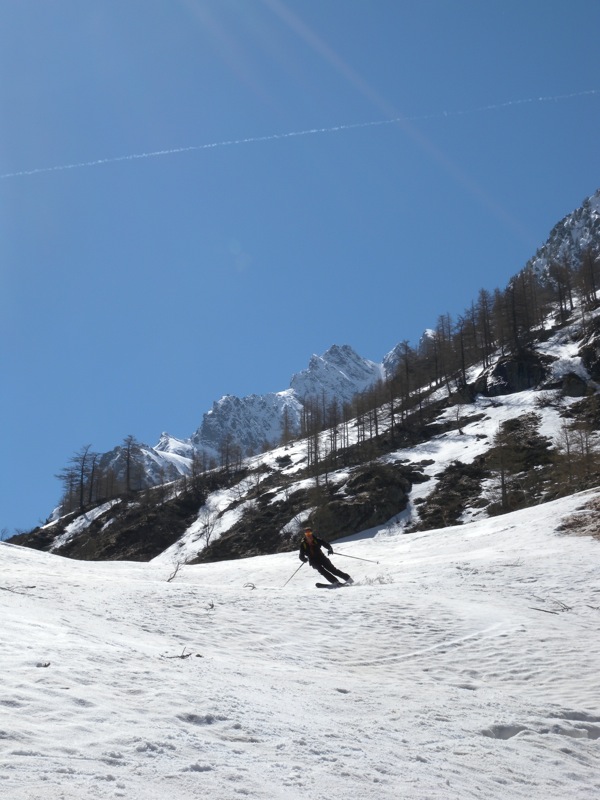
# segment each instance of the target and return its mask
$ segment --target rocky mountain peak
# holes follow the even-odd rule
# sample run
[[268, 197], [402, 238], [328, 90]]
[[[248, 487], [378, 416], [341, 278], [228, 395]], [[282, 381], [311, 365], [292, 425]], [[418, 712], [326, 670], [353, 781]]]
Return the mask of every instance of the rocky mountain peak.
[[581, 206], [566, 216], [554, 226], [545, 244], [540, 248], [526, 266], [531, 267], [539, 274], [547, 273], [551, 264], [561, 264], [566, 262], [572, 265], [580, 265], [585, 252], [589, 250], [595, 256], [600, 255], [600, 188], [594, 194], [584, 200]]
[[312, 355], [307, 369], [295, 374], [289, 385], [299, 399], [324, 396], [328, 399], [336, 398], [342, 403], [349, 402], [356, 393], [364, 391], [384, 376], [382, 365], [363, 358], [356, 353], [350, 345], [332, 345], [322, 356]]

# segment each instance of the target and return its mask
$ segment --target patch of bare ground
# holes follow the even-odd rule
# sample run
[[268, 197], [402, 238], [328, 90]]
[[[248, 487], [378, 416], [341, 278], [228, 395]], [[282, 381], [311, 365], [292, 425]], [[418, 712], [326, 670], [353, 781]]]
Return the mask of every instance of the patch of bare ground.
[[589, 501], [585, 506], [575, 512], [564, 520], [557, 530], [562, 533], [584, 536], [590, 536], [600, 542], [600, 496], [596, 496]]

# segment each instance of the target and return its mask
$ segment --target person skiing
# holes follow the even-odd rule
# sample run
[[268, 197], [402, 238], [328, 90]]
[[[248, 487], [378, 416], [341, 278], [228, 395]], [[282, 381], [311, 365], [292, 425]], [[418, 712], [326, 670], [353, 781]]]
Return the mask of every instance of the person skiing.
[[334, 551], [329, 543], [314, 535], [310, 527], [306, 527], [300, 544], [299, 553], [300, 560], [304, 562], [308, 561], [309, 565], [316, 570], [328, 580], [331, 584], [339, 584], [341, 583], [336, 576], [343, 578], [347, 583], [352, 583], [352, 578], [346, 573], [336, 568], [320, 549], [326, 548], [330, 556]]

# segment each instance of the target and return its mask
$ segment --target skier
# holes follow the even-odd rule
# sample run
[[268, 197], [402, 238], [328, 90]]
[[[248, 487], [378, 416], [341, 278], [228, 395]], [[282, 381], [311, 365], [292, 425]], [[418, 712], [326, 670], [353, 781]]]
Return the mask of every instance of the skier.
[[300, 544], [299, 553], [299, 559], [305, 563], [308, 559], [309, 564], [328, 580], [332, 584], [339, 584], [341, 583], [336, 576], [343, 578], [347, 583], [353, 583], [352, 578], [347, 574], [335, 567], [322, 551], [321, 548], [326, 548], [330, 556], [334, 552], [330, 544], [314, 535], [311, 528], [307, 526]]

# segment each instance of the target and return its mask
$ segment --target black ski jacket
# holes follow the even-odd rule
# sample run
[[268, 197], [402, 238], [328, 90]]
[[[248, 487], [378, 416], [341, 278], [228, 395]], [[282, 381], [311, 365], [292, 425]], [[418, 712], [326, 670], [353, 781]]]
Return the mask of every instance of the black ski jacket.
[[313, 534], [313, 545], [311, 547], [305, 537], [302, 538], [299, 550], [299, 559], [304, 562], [307, 560], [312, 564], [314, 562], [318, 562], [325, 558], [321, 548], [327, 549], [329, 555], [332, 555], [333, 549], [329, 543]]

